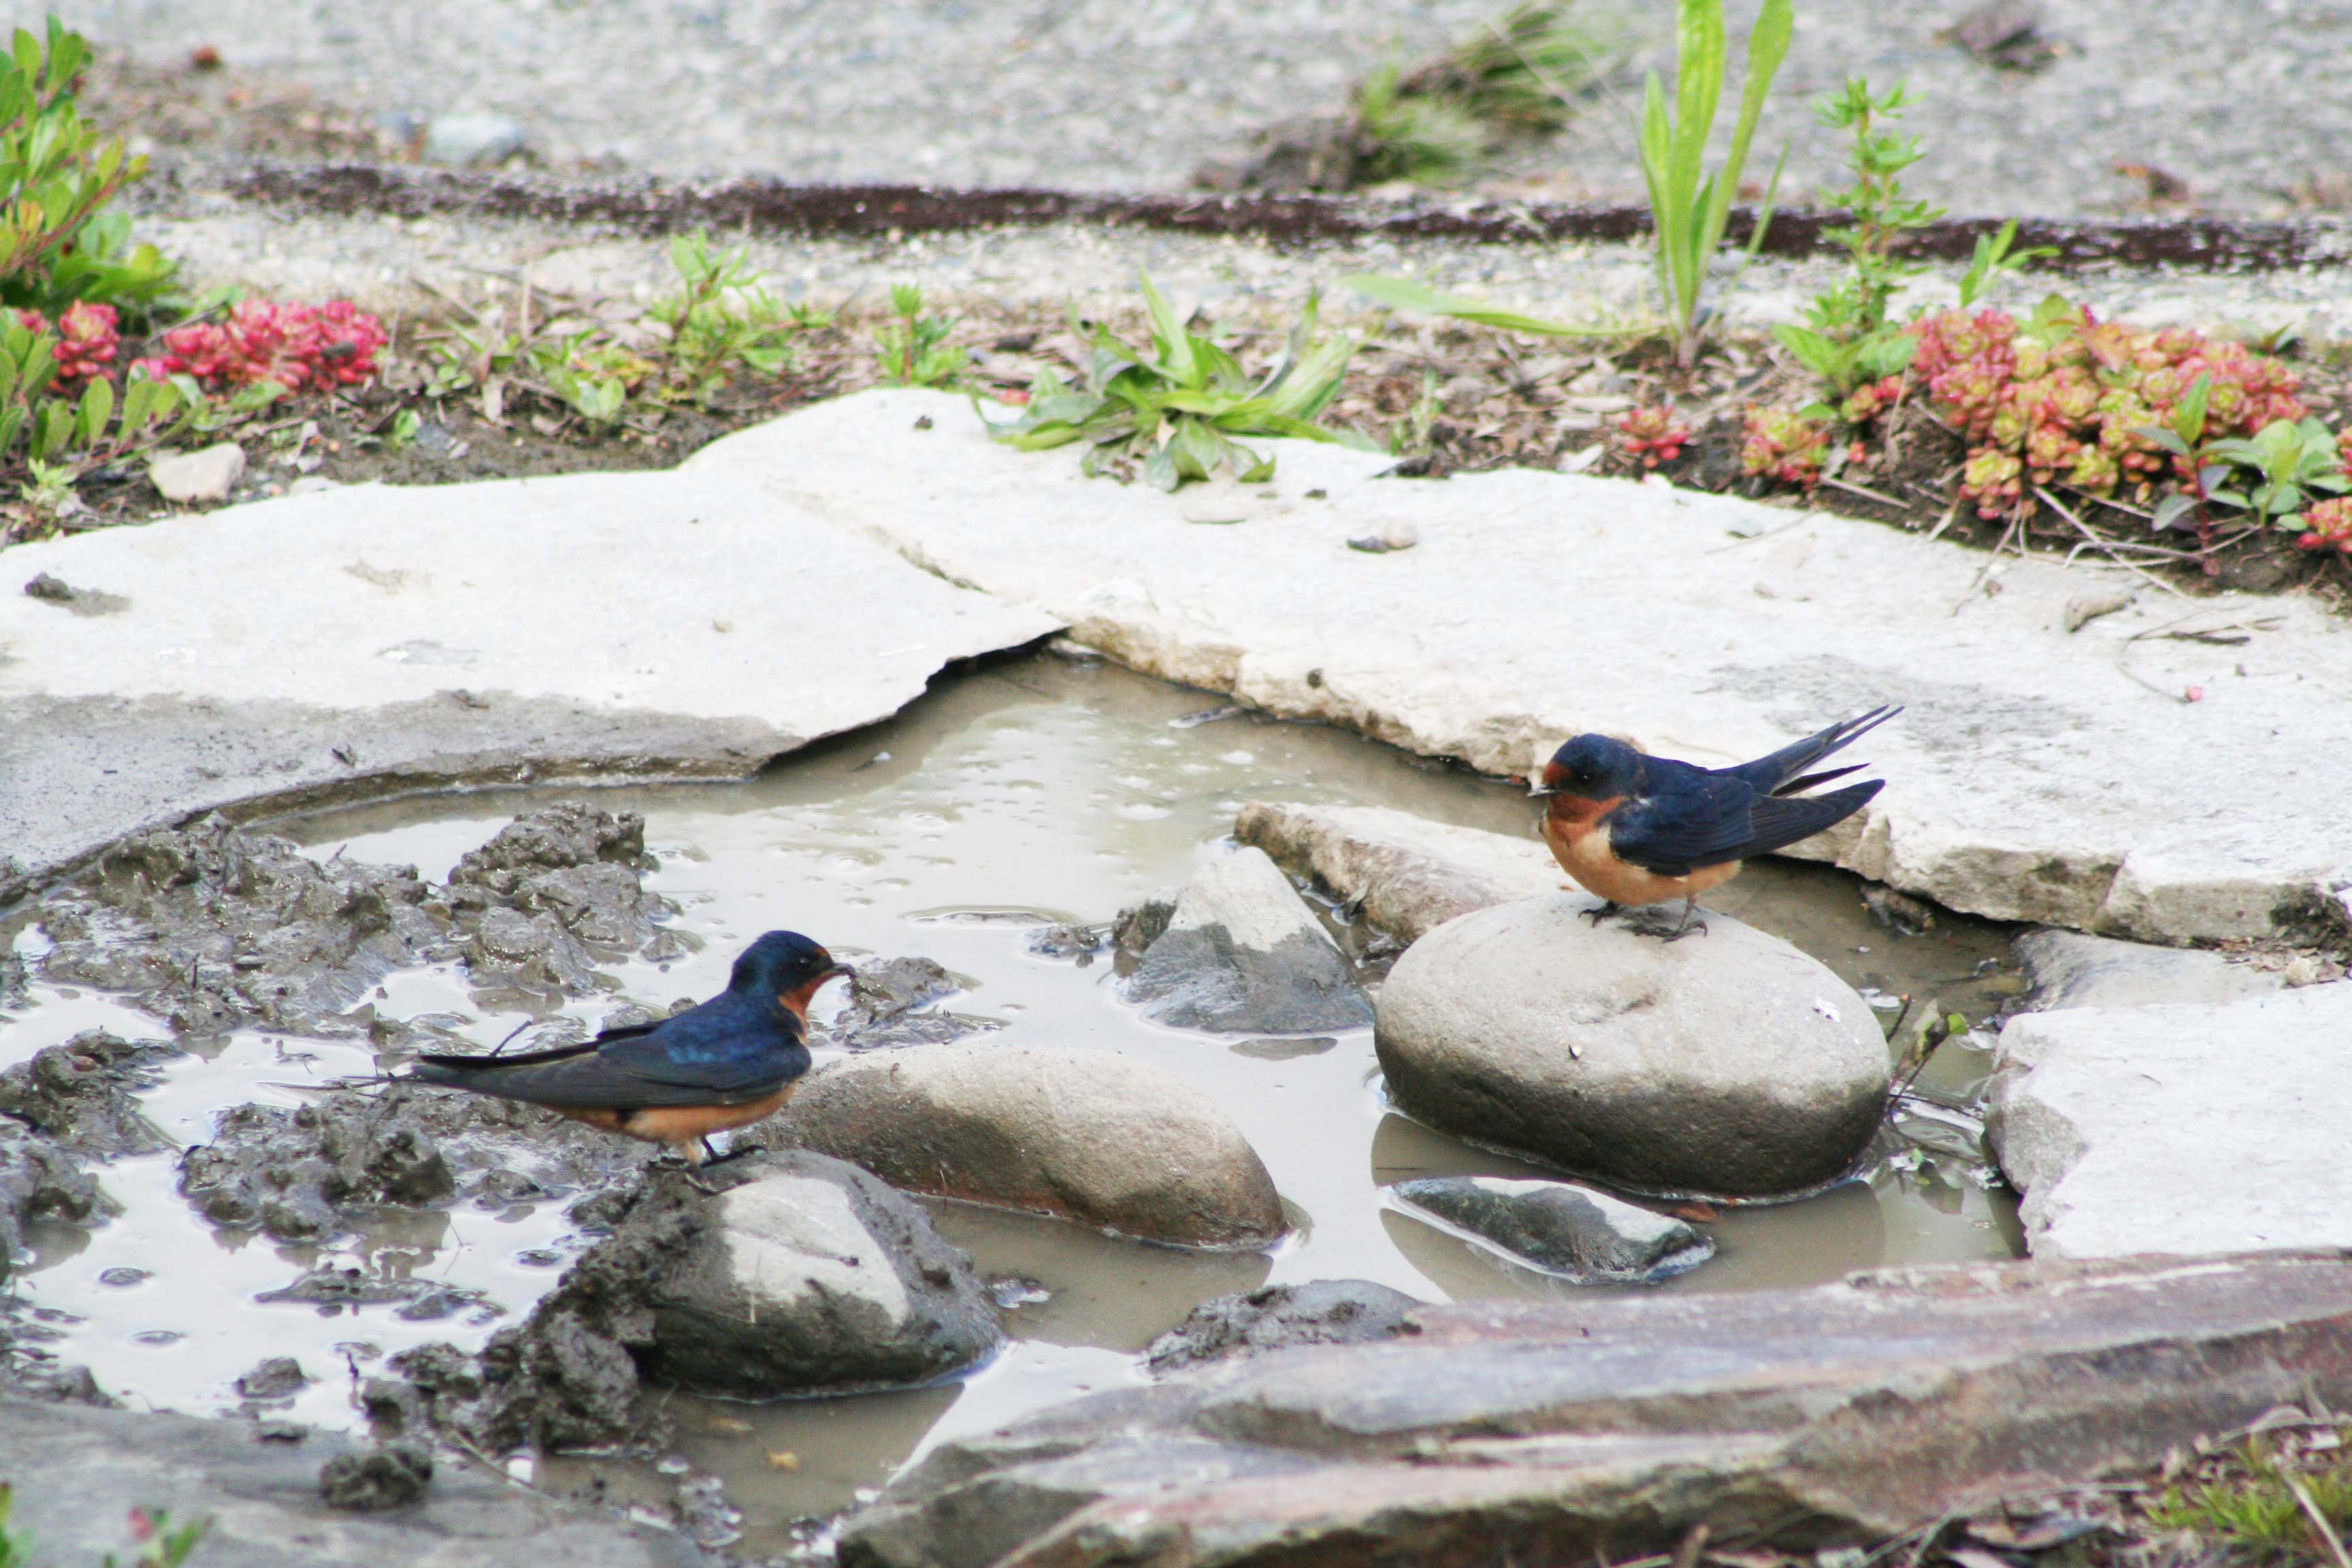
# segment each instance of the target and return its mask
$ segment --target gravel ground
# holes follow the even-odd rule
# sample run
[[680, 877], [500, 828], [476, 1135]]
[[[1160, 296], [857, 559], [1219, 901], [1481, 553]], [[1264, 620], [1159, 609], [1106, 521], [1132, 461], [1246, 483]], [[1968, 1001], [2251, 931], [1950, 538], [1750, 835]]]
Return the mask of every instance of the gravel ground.
[[[1136, 303], [1136, 272], [1146, 268], [1174, 298], [1207, 305], [1220, 320], [1273, 327], [1291, 321], [1311, 289], [1323, 289], [1327, 319], [1362, 321], [1373, 310], [1338, 281], [1355, 271], [1411, 277], [1560, 321], [1639, 322], [1654, 311], [1650, 257], [1645, 244], [1481, 244], [1375, 238], [1292, 247], [1141, 228], [1075, 223], [887, 238], [752, 237], [749, 256], [779, 296], [834, 307], [849, 301], [878, 306], [894, 281], [919, 282], [936, 304], [952, 310], [1121, 311]], [[666, 242], [551, 224], [440, 216], [414, 219], [293, 214], [192, 191], [141, 217], [139, 233], [180, 259], [194, 288], [237, 284], [276, 298], [351, 297], [387, 316], [446, 316], [454, 300], [512, 300], [525, 273], [541, 297], [649, 299], [671, 283]], [[2252, 275], [2108, 268], [2056, 280], [2024, 276], [1994, 299], [2017, 309], [2057, 287], [2107, 317], [2263, 334], [2285, 326], [2311, 339], [2352, 340], [2352, 297], [2340, 262]], [[1759, 259], [1722, 298], [1727, 322], [1752, 331], [1797, 317], [1804, 301], [1838, 273], [1832, 261]], [[1949, 305], [1955, 267], [1917, 279], [1908, 298], [1923, 305]]]
[[[215, 48], [233, 74], [269, 85], [240, 89], [249, 108], [307, 94], [318, 119], [372, 126], [377, 114], [503, 114], [521, 123], [545, 165], [684, 174], [760, 172], [794, 180], [1027, 184], [1089, 190], [1175, 188], [1273, 121], [1341, 106], [1349, 84], [1377, 61], [1422, 56], [1504, 7], [1497, 0], [1033, 0], [994, 5], [940, 0], [412, 0], [395, 6], [337, 0], [61, 0], [66, 16], [136, 63], [161, 99], [197, 95], [184, 66], [199, 45]], [[2352, 194], [2339, 153], [2352, 134], [2352, 97], [2334, 89], [2352, 41], [2352, 5], [2328, 0], [2040, 0], [2041, 34], [2058, 52], [2038, 73], [1995, 68], [1937, 37], [1969, 8], [1963, 0], [1801, 0], [1799, 30], [1763, 144], [1790, 141], [1790, 190], [1807, 194], [1836, 176], [1836, 139], [1810, 122], [1809, 101], [1850, 71], [1909, 79], [1924, 100], [1910, 120], [1931, 151], [1913, 184], [1958, 212], [2075, 216], [2189, 207], [2233, 214], [2345, 207]], [[1636, 92], [1630, 72], [1556, 142], [1506, 159], [1488, 188], [1569, 197], [1622, 198], [1636, 193], [1626, 120]], [[176, 123], [154, 140], [165, 153], [208, 140]], [[2119, 164], [2161, 173], [2186, 189], [2152, 203], [2156, 175], [2118, 173]], [[1585, 0], [1631, 8], [1654, 31], [1664, 8], [1631, 0]], [[347, 153], [357, 137], [330, 129], [318, 150]], [[7, 5], [14, 20], [36, 19], [45, 5]]]

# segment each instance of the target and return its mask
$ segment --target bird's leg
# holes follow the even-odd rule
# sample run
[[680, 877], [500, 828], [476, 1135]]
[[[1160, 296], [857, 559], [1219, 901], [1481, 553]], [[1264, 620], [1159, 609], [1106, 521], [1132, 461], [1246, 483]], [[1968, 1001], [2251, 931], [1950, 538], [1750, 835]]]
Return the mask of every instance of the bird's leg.
[[1706, 934], [1708, 928], [1706, 921], [1696, 919], [1696, 908], [1695, 896], [1685, 898], [1685, 907], [1682, 920], [1674, 931], [1664, 937], [1666, 942], [1677, 941], [1689, 934]]
[[[713, 1167], [740, 1159], [748, 1155], [761, 1152], [761, 1146], [756, 1143], [737, 1144], [731, 1144], [725, 1152], [710, 1152], [701, 1163], [701, 1168], [707, 1171]], [[707, 1138], [704, 1142], [707, 1151], [709, 1147]]]
[[1591, 921], [1596, 928], [1602, 920], [1622, 912], [1623, 906], [1612, 900], [1603, 900], [1599, 905], [1579, 912], [1585, 918]]

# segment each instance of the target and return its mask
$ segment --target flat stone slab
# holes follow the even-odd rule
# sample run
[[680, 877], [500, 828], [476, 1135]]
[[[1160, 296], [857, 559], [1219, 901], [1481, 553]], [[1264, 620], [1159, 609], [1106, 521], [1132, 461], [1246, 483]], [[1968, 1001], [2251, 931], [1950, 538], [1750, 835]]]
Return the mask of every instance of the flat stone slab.
[[[961, 589], [726, 475], [572, 475], [439, 488], [355, 487], [0, 551], [0, 902], [127, 832], [263, 795], [295, 802], [440, 784], [748, 775], [782, 752], [890, 716], [950, 661], [1020, 645], [1056, 629], [1049, 615]], [[91, 597], [62, 604], [19, 591], [43, 573]]]
[[1549, 896], [1569, 886], [1565, 875], [1541, 841], [1436, 822], [1391, 808], [1309, 805], [1246, 803], [1236, 815], [1234, 835], [1243, 843], [1262, 848], [1287, 870], [1312, 877], [1345, 900], [1360, 901], [1364, 917], [1373, 925], [1410, 943], [1448, 920], [1516, 900]]
[[2281, 990], [2281, 976], [2215, 952], [2164, 948], [2047, 928], [2021, 934], [2012, 943], [2012, 952], [2023, 968], [2032, 987], [2028, 1002], [2037, 1011], [2200, 1003], [2222, 1003]]
[[571, 1507], [444, 1458], [422, 1502], [378, 1513], [331, 1510], [320, 1496], [319, 1471], [323, 1461], [353, 1447], [341, 1436], [312, 1432], [298, 1442], [257, 1441], [256, 1424], [0, 1399], [0, 1468], [16, 1489], [11, 1526], [33, 1532], [42, 1563], [97, 1564], [109, 1553], [126, 1562], [135, 1553], [125, 1522], [133, 1508], [165, 1508], [175, 1524], [207, 1516], [214, 1521], [192, 1560], [213, 1568], [379, 1568], [391, 1563], [432, 1563], [436, 1568], [507, 1568], [525, 1560], [561, 1563], [571, 1568], [698, 1568], [709, 1560], [680, 1534], [624, 1524], [612, 1516]]
[[2352, 1122], [2352, 984], [2339, 982], [2220, 1004], [2093, 1008], [2018, 1015], [2001, 1029], [1988, 1130], [2004, 1173], [2024, 1195], [2020, 1213], [2030, 1251], [2049, 1258], [2109, 1258], [2138, 1253], [2193, 1254], [2352, 1246], [2352, 1187], [2344, 1175], [2345, 1129]]
[[[1378, 478], [1386, 459], [1337, 447], [1282, 442], [1270, 484], [1192, 486], [1173, 495], [1080, 476], [1076, 448], [1026, 455], [992, 442], [963, 399], [891, 390], [822, 404], [713, 444], [684, 469], [759, 482], [781, 510], [811, 510], [944, 575], [1043, 612], [1134, 668], [1501, 773], [1525, 774], [1571, 732], [1621, 732], [1649, 750], [1717, 765], [1745, 759], [1881, 701], [1907, 705], [1864, 750], [1890, 784], [1864, 815], [1803, 850], [1962, 910], [2169, 942], [2269, 933], [2314, 880], [2352, 867], [2352, 819], [2308, 809], [2332, 795], [2352, 748], [2352, 628], [2301, 597], [2179, 599], [2119, 572], [2010, 560], [1983, 592], [1987, 555], [1879, 525], [1636, 483], [1524, 470], [1459, 476], [1441, 483]], [[2137, 605], [2066, 633], [2066, 602], [2091, 587], [2136, 589]], [[1417, 548], [1372, 556], [1345, 542], [1405, 521], [1419, 529]], [[2242, 644], [2179, 640], [2181, 631], [2247, 637]]]
[[843, 1559], [874, 1568], [1210, 1568], [1361, 1562], [1582, 1562], [1669, 1551], [1698, 1522], [1717, 1539], [1794, 1549], [1882, 1540], [2013, 1494], [2157, 1464], [2170, 1446], [2243, 1424], [2278, 1404], [2352, 1398], [2352, 1261], [2271, 1254], [2250, 1258], [1970, 1266], [1871, 1273], [1813, 1289], [1475, 1303], [1413, 1310], [1418, 1331], [1372, 1343], [1307, 1348], [1180, 1372], [1154, 1387], [1098, 1394], [936, 1449], [843, 1526]]

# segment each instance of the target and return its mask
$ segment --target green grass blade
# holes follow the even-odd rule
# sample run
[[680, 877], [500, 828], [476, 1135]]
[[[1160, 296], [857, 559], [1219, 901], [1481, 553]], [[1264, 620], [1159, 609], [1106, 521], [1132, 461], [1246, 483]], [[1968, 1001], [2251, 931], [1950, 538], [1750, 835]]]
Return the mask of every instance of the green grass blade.
[[1199, 385], [1202, 373], [1193, 354], [1192, 338], [1147, 273], [1138, 273], [1155, 336], [1160, 340], [1160, 361], [1171, 378], [1187, 387]]
[[1443, 293], [1415, 281], [1357, 273], [1340, 279], [1340, 284], [1393, 309], [1445, 316], [1497, 329], [1540, 335], [1571, 337], [1602, 337], [1629, 335], [1624, 329], [1596, 325], [1578, 325], [1548, 320], [1493, 307], [1467, 298]]
[[1793, 32], [1793, 0], [1766, 0], [1749, 40], [1739, 113], [1723, 169], [1719, 174], [1706, 222], [1705, 248], [1711, 254], [1718, 244], [1752, 144], [1754, 133], [1774, 79], [1789, 48]]

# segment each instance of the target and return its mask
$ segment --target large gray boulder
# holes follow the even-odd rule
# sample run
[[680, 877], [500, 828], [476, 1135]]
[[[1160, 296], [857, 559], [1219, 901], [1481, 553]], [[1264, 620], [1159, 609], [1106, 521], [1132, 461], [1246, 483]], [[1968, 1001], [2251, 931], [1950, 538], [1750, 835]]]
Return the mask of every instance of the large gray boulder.
[[2030, 1005], [2037, 1010], [2226, 1002], [2282, 990], [2284, 983], [2279, 975], [2212, 952], [2157, 946], [2049, 928], [2021, 933], [2011, 945], [2031, 985]]
[[1822, 1546], [1878, 1543], [1997, 1502], [2157, 1465], [2169, 1447], [2252, 1421], [2283, 1402], [2343, 1410], [2352, 1395], [2352, 1260], [2271, 1255], [2183, 1268], [2168, 1260], [1948, 1267], [1873, 1272], [1822, 1288], [1666, 1295], [1581, 1293], [1573, 1300], [1482, 1301], [1416, 1309], [1413, 1332], [1373, 1343], [1310, 1347], [1181, 1371], [1151, 1387], [1109, 1391], [938, 1447], [841, 1527], [841, 1558], [851, 1568], [1296, 1568], [1331, 1563], [1577, 1563], [1671, 1552], [1702, 1523], [1716, 1536], [1805, 1556]]
[[1435, 1128], [1640, 1193], [1759, 1198], [1801, 1192], [1835, 1179], [1850, 1168], [1877, 1127], [1890, 1077], [1889, 1052], [1867, 1004], [1826, 968], [1786, 942], [1720, 913], [1707, 914], [1708, 932], [1669, 943], [1612, 921], [1596, 926], [1583, 917], [1592, 900], [1567, 893], [1501, 905], [1450, 921], [1417, 942], [1398, 961], [1380, 997], [1376, 1049], [1398, 1107]]
[[1570, 1183], [1475, 1176], [1425, 1178], [1401, 1184], [1389, 1190], [1407, 1209], [1460, 1229], [1522, 1265], [1583, 1283], [1654, 1283], [1694, 1268], [1714, 1256], [1714, 1242], [1686, 1222]]
[[1286, 1228], [1281, 1202], [1262, 1161], [1212, 1099], [1157, 1065], [1106, 1052], [980, 1043], [917, 1047], [836, 1062], [812, 1075], [770, 1128], [770, 1141], [795, 1144], [862, 1165], [896, 1187], [1057, 1215], [1143, 1239], [1190, 1246], [1256, 1246], [1273, 1240]]
[[1234, 833], [1242, 843], [1257, 847], [1292, 873], [1310, 877], [1345, 900], [1358, 902], [1369, 923], [1410, 943], [1449, 920], [1501, 903], [1560, 891], [1567, 880], [1543, 844], [1530, 833], [1521, 837], [1444, 824], [1391, 808], [1249, 803], [1237, 813]]
[[696, 1391], [752, 1398], [817, 1389], [829, 1391], [923, 1383], [991, 1355], [1003, 1340], [993, 1307], [966, 1255], [940, 1238], [919, 1206], [854, 1165], [817, 1154], [794, 1152], [766, 1156], [755, 1178], [709, 1198], [708, 1215], [686, 1248], [648, 1283], [655, 1335], [638, 1357], [646, 1376]]
[[1199, 869], [1184, 887], [1164, 931], [1150, 943], [1125, 991], [1157, 1022], [1181, 1027], [1258, 1034], [1301, 1033], [1360, 1026], [1371, 1022], [1371, 1010], [1355, 984], [1349, 964], [1283, 874], [1262, 850], [1246, 847]]
[[2271, 1248], [2352, 1247], [2352, 1187], [2344, 1178], [2345, 1128], [2352, 1124], [2352, 984], [2335, 983], [2217, 1004], [2095, 1008], [2018, 1015], [2001, 1029], [1988, 1131], [2004, 1173], [2023, 1195], [2020, 1215], [2029, 1249], [2039, 1257], [2100, 1258], [2142, 1253], [2203, 1254]]

